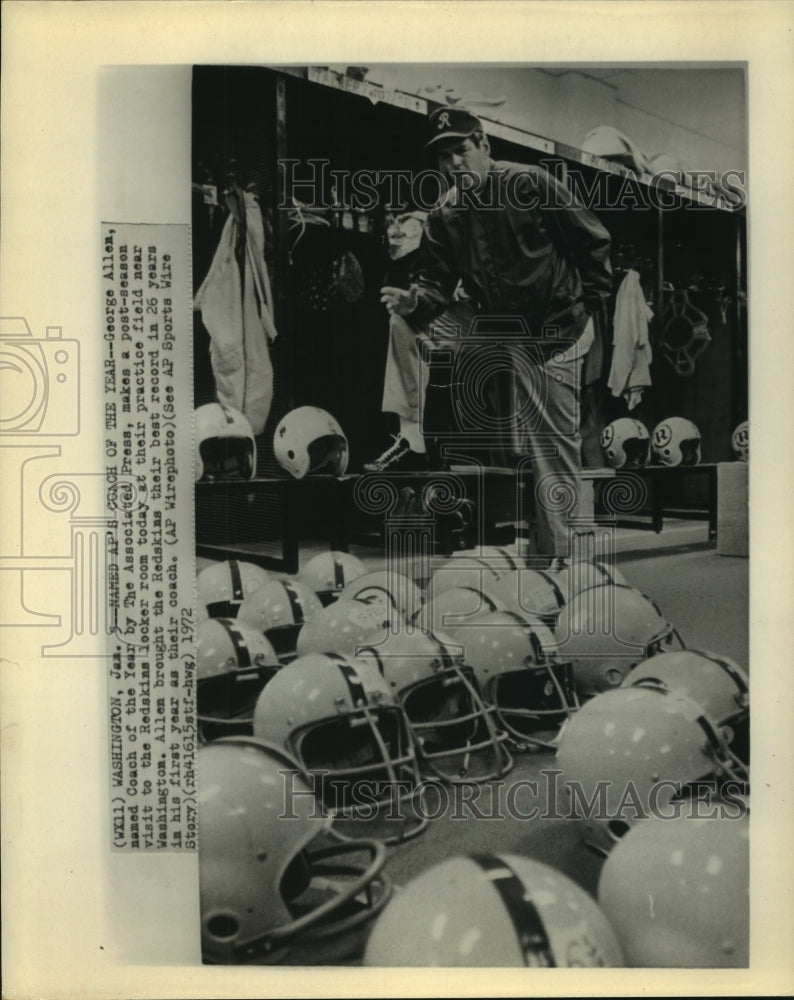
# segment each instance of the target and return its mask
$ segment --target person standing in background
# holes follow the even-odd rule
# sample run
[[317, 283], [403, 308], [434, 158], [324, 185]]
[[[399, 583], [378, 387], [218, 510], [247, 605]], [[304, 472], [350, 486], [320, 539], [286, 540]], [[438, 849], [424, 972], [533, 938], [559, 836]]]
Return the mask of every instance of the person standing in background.
[[[532, 552], [546, 557], [554, 569], [568, 556], [568, 515], [575, 507], [581, 472], [578, 402], [582, 361], [593, 340], [592, 316], [607, 305], [612, 289], [609, 233], [592, 213], [577, 203], [572, 194], [543, 168], [492, 160], [489, 140], [479, 119], [462, 107], [435, 109], [428, 118], [429, 136], [424, 148], [437, 152], [439, 169], [453, 182], [442, 203], [428, 214], [407, 289], [385, 284], [380, 297], [390, 314], [406, 318], [413, 328], [427, 327], [450, 306], [459, 282], [478, 316], [515, 322], [518, 316], [530, 333], [512, 364], [512, 432], [518, 453], [528, 456], [534, 477], [535, 512], [522, 512], [533, 525]], [[378, 468], [378, 459], [364, 468]], [[410, 450], [398, 440], [393, 446]], [[559, 503], [565, 494], [571, 502]]]

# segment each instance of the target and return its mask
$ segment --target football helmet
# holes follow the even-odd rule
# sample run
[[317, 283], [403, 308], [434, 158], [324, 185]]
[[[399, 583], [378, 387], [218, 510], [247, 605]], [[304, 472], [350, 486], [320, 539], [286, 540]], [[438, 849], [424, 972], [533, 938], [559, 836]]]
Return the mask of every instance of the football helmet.
[[234, 619], [215, 618], [209, 619], [198, 626], [196, 632], [196, 689], [198, 728], [201, 739], [205, 741], [228, 735], [250, 735], [254, 708], [259, 693], [279, 669], [280, 664], [272, 645], [264, 635], [245, 623]]
[[324, 608], [307, 622], [298, 634], [296, 649], [298, 656], [304, 656], [310, 653], [337, 653], [355, 656], [359, 647], [365, 644], [374, 633], [393, 626], [396, 619], [394, 610], [385, 616], [379, 604], [369, 605], [341, 597], [336, 601]]
[[387, 567], [383, 570], [370, 572], [356, 578], [347, 584], [340, 595], [340, 599], [353, 600], [366, 604], [377, 610], [385, 618], [393, 618], [396, 611], [406, 621], [412, 620], [423, 603], [422, 593], [418, 586], [408, 577]]
[[556, 728], [578, 705], [573, 682], [571, 664], [562, 661], [555, 652], [553, 634], [538, 617], [510, 612], [494, 612], [484, 616], [467, 630], [463, 638], [465, 662], [471, 666], [485, 701], [495, 707], [499, 725], [523, 745], [552, 749], [554, 744], [538, 735]]
[[255, 437], [250, 423], [242, 413], [224, 403], [216, 402], [197, 407], [194, 412], [195, 481], [251, 480], [255, 475], [257, 456]]
[[197, 756], [201, 940], [204, 961], [216, 964], [251, 963], [262, 964], [323, 962], [323, 948], [337, 947], [347, 956], [362, 949], [364, 925], [383, 908], [392, 890], [381, 873], [386, 859], [384, 844], [374, 840], [342, 842], [331, 833], [332, 821], [313, 794], [311, 777], [282, 749], [252, 737], [231, 737], [200, 746]]
[[347, 584], [366, 574], [367, 570], [361, 560], [347, 552], [338, 551], [320, 552], [309, 560], [297, 576], [297, 580], [315, 592], [324, 606], [337, 599]]
[[325, 410], [312, 406], [301, 406], [287, 413], [277, 425], [274, 436], [274, 455], [280, 466], [296, 478], [300, 479], [311, 473], [325, 471], [337, 477], [342, 476], [346, 470], [349, 457], [348, 442], [343, 430], [333, 416]]
[[280, 658], [290, 657], [295, 653], [298, 634], [306, 623], [323, 609], [319, 599], [308, 587], [294, 579], [270, 580], [244, 600], [238, 612], [238, 618], [252, 624], [267, 636]]
[[477, 556], [457, 556], [447, 560], [435, 569], [432, 575], [428, 589], [428, 599], [432, 601], [438, 596], [448, 590], [461, 587], [482, 588], [496, 582], [508, 571], [515, 571], [516, 567], [494, 565], [494, 561]]
[[228, 560], [205, 567], [197, 576], [197, 601], [206, 608], [208, 617], [237, 617], [240, 606], [245, 599], [270, 579], [268, 572], [252, 563], [246, 561]]
[[670, 417], [655, 426], [652, 436], [652, 452], [660, 464], [672, 467], [698, 465], [701, 459], [701, 435], [695, 424], [690, 420], [679, 417]]
[[590, 560], [576, 560], [567, 566], [548, 574], [557, 584], [565, 596], [566, 602], [582, 591], [598, 584], [611, 583], [626, 586], [630, 586], [622, 572], [613, 564], [594, 559]]
[[514, 762], [505, 745], [506, 734], [498, 729], [494, 721], [495, 709], [485, 703], [471, 667], [465, 664], [459, 647], [449, 638], [406, 626], [402, 631], [376, 633], [358, 655], [361, 660], [373, 659], [405, 711], [421, 762], [437, 777], [450, 783], [483, 781], [506, 774]]
[[556, 761], [562, 770], [571, 801], [572, 816], [582, 821], [582, 840], [594, 851], [606, 856], [634, 822], [673, 808], [673, 799], [682, 802], [690, 786], [697, 782], [730, 780], [746, 786], [747, 770], [729, 749], [717, 722], [709, 718], [701, 706], [686, 697], [660, 686], [638, 685], [607, 691], [590, 700], [564, 722], [559, 735]]
[[613, 849], [600, 871], [597, 900], [621, 943], [628, 967], [723, 968], [749, 967], [749, 812], [734, 818], [724, 812], [719, 815], [719, 803], [711, 819], [682, 815], [672, 819], [654, 818], [635, 825]]
[[628, 469], [641, 468], [646, 464], [650, 449], [650, 436], [647, 428], [642, 422], [634, 418], [624, 417], [615, 420], [605, 426], [601, 432], [600, 443], [606, 461], [609, 466], [616, 469]]
[[580, 591], [565, 605], [558, 619], [555, 633], [560, 654], [572, 662], [577, 693], [585, 699], [619, 685], [636, 664], [659, 653], [685, 647], [680, 636], [652, 600], [638, 590], [628, 586], [605, 583]]
[[565, 589], [560, 586], [557, 574], [530, 569], [521, 569], [504, 575], [487, 589], [490, 594], [501, 599], [507, 609], [520, 615], [527, 614], [538, 616], [549, 625], [553, 625], [566, 602]]
[[391, 804], [390, 820], [396, 820], [399, 833], [385, 840], [403, 840], [420, 832], [428, 825], [425, 818], [409, 828], [411, 817], [394, 811], [397, 804], [411, 799], [420, 781], [418, 762], [405, 715], [375, 663], [333, 653], [304, 655], [285, 666], [262, 693], [256, 705], [253, 722], [254, 735], [285, 748], [315, 780], [325, 808], [333, 816], [354, 820], [375, 819], [378, 809]]
[[439, 594], [423, 608], [423, 627], [432, 632], [439, 632], [460, 642], [467, 630], [485, 615], [495, 611], [507, 611], [507, 605], [490, 587], [480, 586], [461, 586], [446, 590]]
[[749, 421], [744, 421], [737, 426], [733, 432], [731, 440], [731, 446], [734, 453], [738, 459], [744, 462], [748, 462], [749, 458]]
[[745, 671], [730, 658], [706, 651], [684, 650], [661, 654], [638, 664], [623, 681], [623, 686], [644, 684], [649, 685], [660, 684], [691, 699], [701, 705], [707, 714], [721, 726], [723, 734], [731, 749], [743, 763], [749, 764], [749, 682]]
[[551, 866], [521, 855], [483, 853], [448, 858], [421, 872], [394, 896], [374, 923], [366, 946], [363, 964], [368, 967], [427, 966], [454, 967], [621, 967], [624, 959], [617, 939], [599, 905], [584, 889]]

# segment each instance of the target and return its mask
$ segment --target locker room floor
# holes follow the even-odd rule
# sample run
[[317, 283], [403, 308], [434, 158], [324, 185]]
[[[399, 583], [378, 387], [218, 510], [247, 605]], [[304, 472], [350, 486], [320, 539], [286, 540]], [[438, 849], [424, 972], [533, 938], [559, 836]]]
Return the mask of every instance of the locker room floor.
[[[690, 648], [709, 650], [730, 657], [748, 670], [749, 630], [748, 586], [749, 566], [747, 558], [718, 556], [715, 543], [708, 541], [705, 523], [680, 521], [666, 525], [660, 536], [641, 529], [619, 529], [617, 540], [617, 564], [629, 583], [653, 598]], [[469, 806], [449, 795], [447, 812], [432, 821], [421, 836], [390, 848], [386, 871], [398, 887], [439, 860], [458, 854], [481, 851], [525, 854], [555, 867], [595, 896], [602, 861], [581, 844], [576, 823], [568, 819], [488, 818], [494, 810], [488, 792]], [[506, 779], [506, 787], [513, 783], [536, 781], [541, 791], [555, 780], [540, 773], [554, 769], [554, 756], [550, 753], [515, 754], [515, 766]], [[351, 550], [372, 570], [384, 568], [383, 550], [351, 546]], [[522, 797], [516, 799], [522, 813], [536, 805], [543, 814], [546, 798], [534, 800], [527, 785], [522, 786]], [[301, 566], [313, 555], [328, 547], [323, 544], [308, 544], [301, 549]], [[197, 559], [197, 571], [211, 561]], [[437, 809], [435, 801], [428, 808]]]

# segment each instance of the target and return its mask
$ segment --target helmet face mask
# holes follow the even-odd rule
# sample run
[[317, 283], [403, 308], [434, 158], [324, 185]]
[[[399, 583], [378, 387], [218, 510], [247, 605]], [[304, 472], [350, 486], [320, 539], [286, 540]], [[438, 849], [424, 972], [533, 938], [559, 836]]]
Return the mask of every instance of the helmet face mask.
[[454, 651], [456, 645], [449, 639], [416, 629], [411, 632], [385, 634], [359, 652], [361, 658], [374, 660], [405, 712], [420, 762], [435, 776], [450, 783], [484, 781], [508, 773], [513, 763], [505, 744], [506, 735], [495, 726], [493, 708], [485, 703], [472, 670]]
[[254, 709], [260, 692], [281, 667], [270, 642], [255, 630], [235, 619], [208, 619], [197, 627], [196, 638], [197, 683], [196, 688], [198, 730], [201, 740], [205, 742], [225, 736], [251, 734]]
[[385, 862], [385, 847], [372, 839], [344, 843], [328, 841], [331, 820], [311, 794], [311, 779], [283, 749], [251, 737], [218, 740], [200, 748], [198, 762], [199, 850], [202, 951], [205, 961], [218, 964], [254, 962], [258, 964], [322, 962], [323, 943], [347, 954], [363, 945], [359, 931], [384, 907], [391, 890], [380, 874]]
[[[313, 778], [315, 790], [327, 812], [336, 820], [350, 819], [354, 825], [367, 820], [379, 822], [378, 833], [386, 843], [407, 839], [424, 830], [426, 822], [412, 823], [413, 815], [394, 814], [397, 803], [411, 800], [420, 780], [419, 770], [405, 715], [374, 664], [360, 662], [339, 654], [307, 654], [287, 665], [260, 697], [254, 714], [253, 734], [283, 746]], [[392, 811], [386, 816], [385, 807], [391, 803]]]
[[499, 724], [524, 748], [535, 747], [551, 750], [555, 744], [539, 735], [556, 729], [578, 705], [571, 664], [560, 659], [555, 653], [552, 633], [539, 618], [510, 612], [504, 613], [496, 612], [485, 616], [468, 633], [465, 648], [465, 659], [472, 667], [485, 701], [495, 709]]
[[716, 790], [726, 780], [744, 787], [748, 779], [747, 767], [733, 755], [718, 724], [695, 701], [663, 687], [639, 685], [604, 692], [586, 703], [565, 722], [560, 734], [557, 759], [579, 815], [584, 845], [605, 857], [635, 823], [664, 810], [685, 807], [687, 798], [697, 799], [704, 784]]

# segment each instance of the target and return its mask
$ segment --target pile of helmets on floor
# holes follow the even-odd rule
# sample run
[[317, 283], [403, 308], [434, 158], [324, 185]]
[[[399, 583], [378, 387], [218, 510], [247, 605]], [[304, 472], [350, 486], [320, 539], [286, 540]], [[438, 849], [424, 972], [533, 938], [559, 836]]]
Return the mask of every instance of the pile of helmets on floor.
[[[375, 966], [740, 966], [748, 963], [749, 701], [747, 675], [734, 661], [712, 652], [691, 650], [653, 601], [631, 585], [613, 564], [581, 560], [554, 572], [531, 569], [506, 549], [485, 548], [440, 562], [425, 582], [389, 569], [372, 572], [349, 553], [327, 552], [311, 558], [296, 577], [275, 577], [251, 563], [229, 561], [209, 566], [198, 575], [197, 692], [199, 727], [199, 838], [203, 955], [208, 962], [326, 964], [353, 959]], [[531, 857], [497, 853], [448, 857], [394, 889], [383, 870], [388, 856], [428, 828], [422, 797], [432, 785], [484, 784], [509, 776], [518, 753], [553, 754], [585, 845], [604, 857], [596, 899], [562, 872]]]

